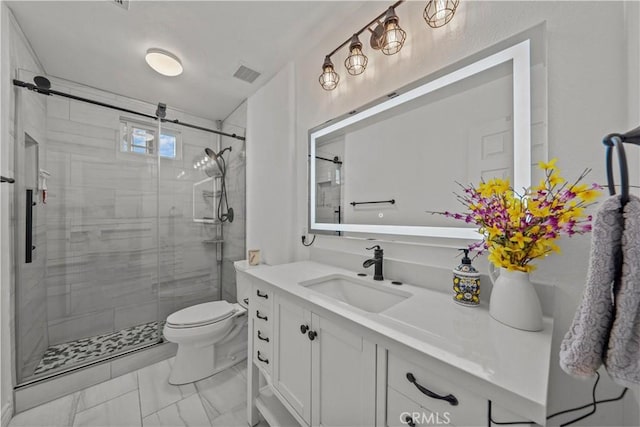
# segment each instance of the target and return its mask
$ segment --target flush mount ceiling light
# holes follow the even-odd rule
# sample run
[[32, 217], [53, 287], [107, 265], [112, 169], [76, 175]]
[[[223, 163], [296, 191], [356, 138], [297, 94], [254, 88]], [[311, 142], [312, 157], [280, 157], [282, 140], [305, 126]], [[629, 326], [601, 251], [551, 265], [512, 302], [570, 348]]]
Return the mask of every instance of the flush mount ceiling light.
[[423, 17], [428, 25], [433, 28], [438, 28], [447, 24], [453, 17], [459, 4], [459, 0], [430, 0], [424, 10]]
[[[319, 78], [319, 82], [323, 89], [329, 91], [336, 88], [340, 79], [331, 60], [332, 56], [345, 46], [349, 45], [349, 54], [344, 62], [345, 67], [350, 75], [358, 75], [363, 73], [367, 67], [368, 59], [362, 50], [363, 46], [358, 37], [367, 29], [371, 33], [370, 46], [375, 50], [381, 50], [384, 55], [393, 55], [401, 50], [407, 37], [406, 32], [399, 26], [399, 18], [394, 10], [406, 0], [400, 0], [396, 2], [341, 44], [325, 57], [322, 67], [323, 71]], [[423, 16], [428, 25], [434, 28], [445, 25], [452, 19], [460, 0], [430, 0], [427, 4]]]
[[183, 71], [183, 67], [179, 58], [175, 55], [165, 50], [157, 48], [151, 48], [147, 50], [145, 58], [148, 65], [157, 72], [163, 75], [171, 77], [180, 75]]

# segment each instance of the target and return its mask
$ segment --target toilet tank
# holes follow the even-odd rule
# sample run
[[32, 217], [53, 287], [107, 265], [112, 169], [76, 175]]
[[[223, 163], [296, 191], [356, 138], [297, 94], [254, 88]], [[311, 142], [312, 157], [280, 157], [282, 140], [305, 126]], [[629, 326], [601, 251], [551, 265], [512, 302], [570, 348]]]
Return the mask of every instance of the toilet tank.
[[235, 261], [234, 266], [236, 273], [236, 288], [237, 300], [239, 304], [246, 308], [247, 308], [247, 303], [245, 302], [250, 296], [251, 283], [251, 279], [247, 273], [248, 269], [252, 269], [265, 267], [265, 264], [261, 264], [256, 266], [250, 266], [247, 260], [242, 260], [240, 261]]

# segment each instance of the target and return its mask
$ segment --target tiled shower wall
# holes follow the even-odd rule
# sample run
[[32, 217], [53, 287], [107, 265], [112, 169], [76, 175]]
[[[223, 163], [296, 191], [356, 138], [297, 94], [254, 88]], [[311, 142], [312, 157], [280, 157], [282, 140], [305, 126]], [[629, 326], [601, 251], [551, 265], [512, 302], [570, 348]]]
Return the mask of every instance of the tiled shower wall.
[[[50, 345], [113, 331], [163, 318], [174, 311], [192, 304], [216, 299], [218, 295], [216, 245], [203, 242], [214, 238], [219, 231], [215, 225], [194, 222], [192, 216], [193, 184], [207, 177], [193, 167], [193, 159], [204, 152], [205, 147], [215, 147], [215, 137], [207, 133], [177, 127], [182, 143], [178, 159], [161, 159], [159, 202], [156, 190], [158, 173], [155, 158], [137, 154], [121, 153], [118, 146], [121, 118], [141, 120], [117, 111], [55, 97], [47, 97], [47, 168], [51, 173], [47, 206], [48, 268], [47, 293], [48, 327]], [[55, 88], [67, 87], [74, 94], [153, 114], [154, 106], [61, 81], [52, 81]], [[167, 116], [208, 127], [215, 127], [213, 122], [170, 111]], [[158, 286], [157, 279], [158, 237], [160, 265]]]

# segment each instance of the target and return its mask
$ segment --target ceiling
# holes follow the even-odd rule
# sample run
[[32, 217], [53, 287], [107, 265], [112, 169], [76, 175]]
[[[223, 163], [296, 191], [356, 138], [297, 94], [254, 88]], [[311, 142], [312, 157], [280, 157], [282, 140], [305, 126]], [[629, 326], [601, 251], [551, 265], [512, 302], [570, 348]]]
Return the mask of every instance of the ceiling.
[[[211, 119], [224, 119], [245, 99], [253, 93], [307, 46], [314, 45], [330, 27], [332, 17], [353, 13], [363, 2], [339, 1], [143, 1], [131, 0], [129, 11], [119, 7], [111, 0], [98, 1], [16, 1], [8, 3], [47, 74], [152, 103], [164, 102], [170, 107]], [[144, 60], [145, 52], [152, 47], [164, 49], [178, 55], [184, 66], [184, 73], [176, 77], [165, 77], [153, 71]], [[262, 73], [252, 84], [234, 78], [233, 74], [241, 64]]]

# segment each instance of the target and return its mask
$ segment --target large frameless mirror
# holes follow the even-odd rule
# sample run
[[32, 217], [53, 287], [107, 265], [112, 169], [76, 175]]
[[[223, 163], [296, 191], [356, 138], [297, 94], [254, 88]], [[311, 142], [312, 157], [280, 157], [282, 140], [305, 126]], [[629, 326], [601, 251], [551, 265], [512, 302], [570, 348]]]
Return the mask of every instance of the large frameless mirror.
[[459, 190], [459, 183], [473, 183], [495, 177], [509, 178], [516, 189], [528, 187], [532, 178], [532, 165], [546, 158], [546, 73], [542, 40], [543, 28], [538, 27], [459, 62], [364, 107], [309, 130], [309, 225], [312, 232], [345, 234], [352, 233], [387, 234], [469, 239], [480, 238], [474, 227], [461, 227], [459, 222], [429, 212], [462, 209], [453, 194]]

